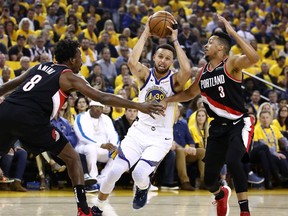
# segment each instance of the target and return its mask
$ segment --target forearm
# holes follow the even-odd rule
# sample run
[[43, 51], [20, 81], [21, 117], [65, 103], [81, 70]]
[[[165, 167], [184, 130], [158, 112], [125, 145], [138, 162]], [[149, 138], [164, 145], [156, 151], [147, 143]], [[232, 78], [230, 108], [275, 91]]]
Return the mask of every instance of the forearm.
[[230, 32], [230, 34], [235, 40], [237, 44], [241, 47], [242, 51], [247, 57], [250, 61], [256, 63], [259, 59], [259, 57], [256, 51], [250, 44], [246, 42], [245, 42], [234, 30]]
[[149, 36], [149, 32], [148, 29], [145, 29], [141, 36], [134, 47], [130, 55], [128, 60], [128, 64], [136, 65], [138, 62], [142, 53], [145, 43]]
[[136, 103], [129, 100], [124, 99], [115, 95], [107, 93], [103, 93], [103, 96], [101, 98], [97, 98], [96, 102], [97, 101], [98, 101], [103, 104], [106, 105], [117, 107], [130, 108], [139, 110], [139, 103]]
[[165, 99], [166, 102], [185, 102], [190, 100], [194, 97], [192, 96], [191, 98], [191, 96], [187, 90], [184, 91], [172, 96]]
[[177, 56], [177, 60], [178, 59], [181, 71], [184, 72], [189, 73], [190, 76], [190, 66], [189, 59], [188, 59], [186, 54], [182, 48], [181, 47], [178, 40], [177, 40], [173, 42], [173, 44], [175, 48]]

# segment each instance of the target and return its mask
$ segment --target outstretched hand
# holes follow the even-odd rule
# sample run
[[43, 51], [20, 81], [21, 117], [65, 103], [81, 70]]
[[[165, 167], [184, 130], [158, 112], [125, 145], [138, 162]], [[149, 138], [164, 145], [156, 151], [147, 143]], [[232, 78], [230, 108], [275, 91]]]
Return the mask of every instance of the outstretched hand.
[[165, 115], [164, 113], [165, 109], [164, 109], [163, 105], [160, 104], [154, 100], [153, 101], [147, 102], [146, 102], [139, 104], [139, 110], [144, 113], [148, 114], [154, 119], [155, 119], [154, 115], [160, 115], [164, 116]]
[[229, 34], [231, 34], [232, 31], [234, 31], [234, 29], [226, 19], [222, 16], [218, 14], [217, 13], [218, 20], [224, 24], [227, 32]]

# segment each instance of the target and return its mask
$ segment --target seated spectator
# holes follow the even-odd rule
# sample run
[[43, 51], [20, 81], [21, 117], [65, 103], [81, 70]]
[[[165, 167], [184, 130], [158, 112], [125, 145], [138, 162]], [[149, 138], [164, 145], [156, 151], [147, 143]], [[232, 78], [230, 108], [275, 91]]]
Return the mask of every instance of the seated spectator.
[[[268, 67], [267, 63], [263, 62], [261, 65], [261, 69], [260, 73], [256, 74], [256, 76], [270, 83], [277, 85], [277, 77], [274, 76], [269, 73], [269, 65]], [[272, 86], [265, 83], [257, 80], [255, 84], [256, 84], [257, 87], [261, 94], [267, 96], [269, 91], [274, 88]]]
[[14, 144], [13, 148], [10, 149], [9, 153], [3, 156], [0, 161], [0, 166], [3, 171], [4, 175], [8, 177], [14, 179], [14, 180], [10, 185], [10, 189], [7, 184], [2, 185], [2, 189], [4, 190], [8, 190], [22, 192], [26, 192], [27, 190], [21, 184], [24, 172], [25, 172], [26, 165], [27, 159], [27, 153], [22, 147], [21, 149], [20, 142], [18, 141]]
[[97, 58], [97, 57], [90, 48], [90, 44], [89, 39], [85, 38], [83, 38], [81, 42], [81, 46], [80, 48], [81, 54], [83, 65], [86, 65], [90, 71], [91, 67], [92, 69], [92, 65], [96, 62]]
[[250, 154], [250, 162], [260, 164], [263, 170], [265, 179], [265, 189], [272, 189], [273, 187], [271, 180], [272, 175], [277, 185], [285, 182], [288, 180], [288, 163], [285, 155], [280, 152], [280, 147], [284, 148], [286, 152], [287, 148], [288, 140], [282, 135], [279, 129], [271, 124], [272, 120], [271, 112], [263, 110], [259, 113], [260, 120], [260, 124], [255, 128], [254, 135], [254, 141], [252, 150]]
[[[103, 32], [102, 35], [102, 40], [100, 40], [97, 44], [95, 48], [97, 51], [97, 53], [102, 53], [103, 48], [105, 48], [105, 47], [109, 49], [110, 50], [110, 54], [112, 58], [117, 58], [119, 56], [117, 51], [114, 45], [110, 43], [110, 36], [108, 32]], [[103, 56], [102, 57], [103, 59]]]
[[178, 109], [176, 115], [176, 121], [173, 128], [174, 130], [174, 141], [176, 145], [176, 166], [180, 182], [181, 183], [180, 188], [183, 190], [196, 190], [190, 183], [189, 178], [187, 174], [187, 163], [197, 162], [199, 173], [200, 171], [200, 181], [203, 185], [204, 173], [204, 164], [203, 160], [205, 153], [205, 149], [202, 147], [197, 147], [192, 137], [190, 132], [186, 121], [182, 118], [183, 110], [183, 105], [178, 104]]
[[75, 101], [75, 103], [74, 108], [77, 114], [83, 113], [87, 111], [89, 107], [89, 101], [86, 97], [82, 96], [78, 97]]
[[121, 72], [121, 68], [120, 68], [122, 64], [124, 64], [128, 62], [129, 54], [130, 54], [129, 52], [129, 48], [127, 47], [123, 47], [125, 46], [119, 48], [120, 50], [120, 56], [118, 57], [117, 58], [115, 62], [115, 66], [117, 71], [118, 76]]
[[286, 106], [280, 106], [280, 108], [278, 110], [277, 116], [274, 120], [273, 118], [272, 125], [273, 125], [278, 128], [285, 137], [288, 138], [288, 131], [287, 133], [288, 127], [288, 107]]
[[14, 73], [16, 77], [21, 75], [21, 74], [25, 72], [29, 69], [30, 65], [30, 58], [25, 56], [24, 56], [20, 58], [20, 63], [21, 67], [20, 68], [15, 70]]
[[44, 38], [40, 34], [36, 39], [36, 46], [31, 48], [30, 51], [31, 55], [31, 59], [33, 62], [40, 61], [40, 58], [43, 53], [46, 53], [49, 57], [48, 63], [52, 61], [52, 54], [50, 50], [51, 49], [46, 48], [45, 46], [45, 42], [46, 42]]
[[[114, 128], [112, 120], [106, 115], [103, 112], [104, 105], [100, 103], [95, 101], [91, 101], [89, 105], [91, 109], [81, 114], [76, 116], [74, 127], [75, 132], [78, 139], [78, 142], [75, 148], [77, 152], [87, 155], [86, 156], [89, 174], [92, 178], [96, 178], [99, 184], [101, 184], [101, 180], [106, 174], [107, 170], [110, 166], [113, 160], [110, 156], [112, 152], [116, 150], [118, 143], [118, 135]], [[97, 165], [97, 161], [102, 163], [106, 163], [105, 168], [99, 173]]]
[[10, 81], [10, 75], [11, 71], [9, 67], [5, 67], [2, 71], [2, 76], [0, 78], [0, 86], [9, 81]]
[[117, 75], [117, 73], [115, 65], [112, 61], [111, 58], [111, 53], [109, 49], [109, 48], [106, 47], [101, 50], [101, 55], [102, 59], [98, 60], [97, 62], [101, 67], [103, 72], [106, 72], [102, 74], [109, 80], [109, 85], [113, 86], [114, 89], [114, 87], [115, 79]]
[[275, 40], [273, 40], [271, 39], [267, 45], [267, 46], [264, 47], [262, 51], [262, 55], [265, 61], [265, 59], [272, 60], [276, 60], [278, 58], [279, 54], [279, 51], [281, 51], [277, 49]]
[[29, 49], [25, 48], [25, 45], [26, 37], [22, 35], [18, 35], [17, 37], [17, 41], [16, 45], [12, 46], [9, 50], [8, 53], [10, 62], [11, 61], [20, 61], [20, 59], [22, 56], [26, 56], [30, 58], [31, 57], [31, 53], [30, 53]]
[[[5, 68], [9, 67], [7, 63], [6, 62], [6, 58], [4, 54], [2, 53], [0, 53], [0, 77], [2, 74], [2, 70]], [[11, 72], [10, 70], [10, 79], [16, 78], [15, 77], [15, 76], [14, 72], [10, 67]]]

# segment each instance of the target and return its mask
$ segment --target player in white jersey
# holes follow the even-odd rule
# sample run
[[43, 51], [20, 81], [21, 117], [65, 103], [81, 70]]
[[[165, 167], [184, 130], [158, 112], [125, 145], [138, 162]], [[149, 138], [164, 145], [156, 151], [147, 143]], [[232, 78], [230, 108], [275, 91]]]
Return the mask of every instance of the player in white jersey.
[[[131, 168], [136, 163], [137, 163], [132, 173], [132, 177], [136, 186], [136, 191], [133, 203], [133, 208], [136, 209], [142, 208], [146, 203], [148, 190], [150, 185], [150, 180], [149, 176], [156, 168], [161, 161], [171, 148], [173, 140], [173, 127], [176, 104], [171, 103], [167, 108], [164, 115], [152, 117], [143, 113], [139, 112], [139, 120], [134, 122], [118, 149], [118, 153], [108, 175], [101, 185], [96, 206], [93, 207], [93, 215], [102, 215], [103, 208], [106, 200], [113, 189], [116, 181], [120, 178], [123, 173]], [[188, 59], [185, 53], [182, 49], [177, 39], [178, 32], [176, 21], [174, 21], [174, 29], [170, 28], [172, 32], [171, 38], [174, 48], [170, 45], [166, 44], [157, 47], [153, 57], [154, 67], [150, 69], [138, 62], [146, 41], [150, 34], [149, 25], [146, 25], [145, 29], [129, 57], [128, 64], [132, 73], [138, 80], [140, 89], [139, 98], [139, 102], [153, 100], [157, 100], [158, 102], [183, 90], [183, 88], [190, 76], [190, 67]], [[170, 69], [173, 64], [173, 60], [175, 56], [175, 49], [180, 66], [180, 71], [174, 74]]]

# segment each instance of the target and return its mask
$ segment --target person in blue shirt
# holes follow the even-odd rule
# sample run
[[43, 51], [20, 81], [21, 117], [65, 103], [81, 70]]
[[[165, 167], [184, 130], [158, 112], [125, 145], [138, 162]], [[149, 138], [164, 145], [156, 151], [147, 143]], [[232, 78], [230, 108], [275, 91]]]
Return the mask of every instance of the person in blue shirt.
[[195, 188], [191, 186], [189, 178], [186, 167], [187, 163], [197, 162], [200, 175], [200, 185], [204, 178], [204, 162], [202, 161], [205, 155], [205, 148], [196, 148], [194, 141], [190, 133], [187, 122], [182, 116], [183, 114], [183, 105], [180, 103], [178, 103], [178, 109], [176, 115], [176, 121], [174, 125], [174, 145], [176, 145], [176, 167], [180, 181], [182, 190], [195, 190]]

